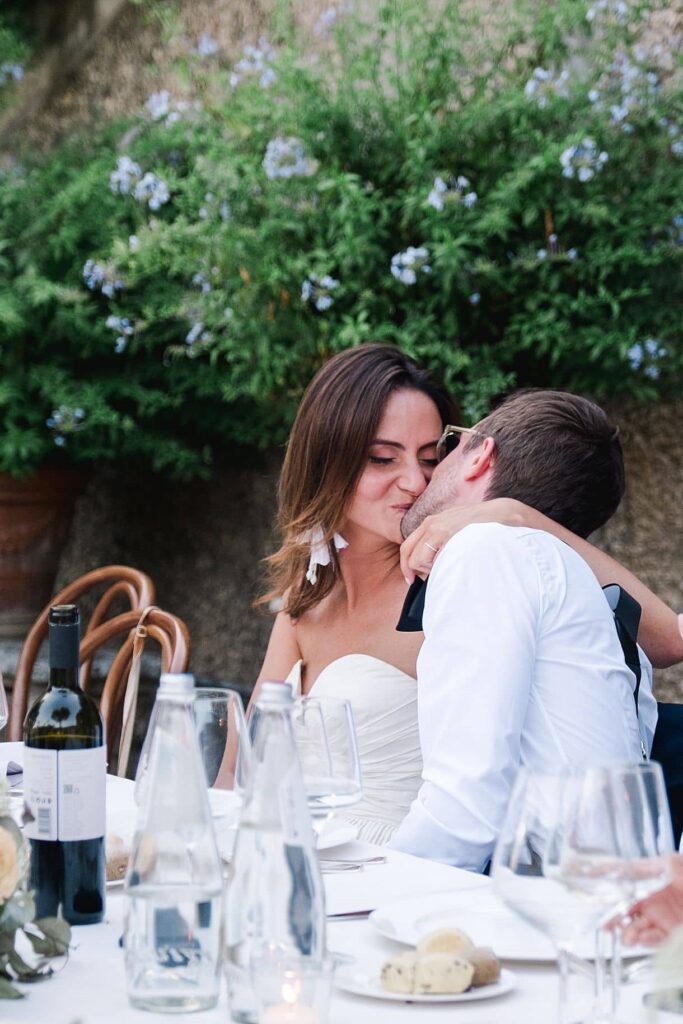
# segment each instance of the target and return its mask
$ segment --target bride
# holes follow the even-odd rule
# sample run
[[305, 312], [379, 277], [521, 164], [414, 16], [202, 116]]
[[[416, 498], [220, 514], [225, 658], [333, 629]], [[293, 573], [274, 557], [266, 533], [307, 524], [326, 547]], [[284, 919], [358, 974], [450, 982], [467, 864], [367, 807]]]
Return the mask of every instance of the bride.
[[262, 600], [281, 603], [257, 684], [266, 679], [288, 679], [298, 693], [349, 699], [354, 711], [363, 779], [363, 801], [346, 817], [358, 826], [360, 838], [373, 843], [388, 843], [420, 788], [422, 766], [417, 721], [416, 661], [423, 633], [397, 632], [395, 628], [413, 571], [428, 572], [435, 553], [456, 530], [475, 521], [496, 521], [548, 530], [573, 546], [584, 557], [602, 584], [619, 582], [643, 605], [640, 642], [655, 664], [662, 666], [683, 658], [683, 639], [678, 632], [675, 614], [616, 561], [536, 511], [506, 498], [429, 518], [407, 542], [401, 567], [401, 519], [428, 484], [436, 461], [436, 444], [446, 424], [459, 422], [448, 394], [399, 349], [388, 345], [368, 344], [340, 353], [326, 362], [308, 386], [293, 426], [279, 484], [278, 523], [283, 545], [268, 561], [273, 590]]

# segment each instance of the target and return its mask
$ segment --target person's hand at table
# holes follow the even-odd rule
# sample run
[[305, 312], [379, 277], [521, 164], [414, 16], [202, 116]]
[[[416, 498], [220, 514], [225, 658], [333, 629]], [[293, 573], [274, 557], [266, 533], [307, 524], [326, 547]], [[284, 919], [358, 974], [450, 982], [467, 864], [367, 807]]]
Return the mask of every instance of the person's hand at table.
[[404, 576], [410, 585], [417, 576], [426, 577], [431, 571], [435, 558], [451, 537], [464, 528], [475, 523], [489, 523], [494, 522], [510, 526], [532, 526], [538, 514], [518, 500], [506, 498], [496, 498], [472, 506], [449, 509], [435, 515], [427, 516], [421, 524], [403, 543], [400, 550], [401, 568]]
[[661, 942], [683, 923], [683, 857], [677, 854], [670, 858], [672, 881], [663, 889], [637, 902], [629, 911], [629, 922], [624, 928], [622, 934], [623, 941], [629, 945], [655, 945]]

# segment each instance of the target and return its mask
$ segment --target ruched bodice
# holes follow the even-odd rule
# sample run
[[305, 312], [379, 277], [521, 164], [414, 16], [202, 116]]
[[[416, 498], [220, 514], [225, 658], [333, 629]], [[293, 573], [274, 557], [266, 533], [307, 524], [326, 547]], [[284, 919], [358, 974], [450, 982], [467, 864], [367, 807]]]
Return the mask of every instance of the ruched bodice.
[[[308, 695], [317, 698], [332, 697], [350, 701], [354, 713], [363, 783], [363, 799], [342, 817], [359, 826], [359, 837], [368, 842], [387, 843], [407, 812], [420, 787], [422, 764], [417, 721], [417, 680], [399, 669], [373, 656], [362, 654], [349, 654], [334, 661], [322, 670]], [[301, 674], [302, 662], [298, 662], [287, 676], [296, 693], [301, 693]]]

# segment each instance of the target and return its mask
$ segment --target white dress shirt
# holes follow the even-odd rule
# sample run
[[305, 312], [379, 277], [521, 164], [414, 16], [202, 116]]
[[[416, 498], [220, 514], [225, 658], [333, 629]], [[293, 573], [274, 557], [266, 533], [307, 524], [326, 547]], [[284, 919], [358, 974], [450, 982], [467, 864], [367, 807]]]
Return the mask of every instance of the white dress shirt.
[[474, 870], [482, 870], [491, 857], [517, 770], [522, 765], [540, 771], [641, 760], [641, 737], [649, 753], [657, 714], [651, 687], [651, 670], [646, 658], [636, 716], [633, 673], [626, 666], [610, 608], [592, 571], [572, 549], [546, 532], [494, 524], [476, 524], [456, 534], [439, 555], [428, 583], [423, 620], [425, 640], [418, 659], [418, 720], [424, 765], [421, 790], [391, 843], [396, 849]]

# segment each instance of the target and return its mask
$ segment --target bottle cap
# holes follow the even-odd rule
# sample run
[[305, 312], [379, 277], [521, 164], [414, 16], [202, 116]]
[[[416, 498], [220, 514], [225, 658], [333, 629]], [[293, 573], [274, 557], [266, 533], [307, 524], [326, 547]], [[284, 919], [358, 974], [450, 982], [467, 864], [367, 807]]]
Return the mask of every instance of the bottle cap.
[[270, 680], [262, 682], [257, 702], [272, 705], [287, 705], [291, 703], [293, 698], [293, 692], [291, 684], [285, 681]]
[[162, 673], [159, 684], [158, 695], [166, 697], [180, 697], [191, 696], [194, 694], [195, 686], [194, 676], [189, 673]]
[[78, 607], [73, 604], [59, 604], [51, 607], [49, 612], [48, 621], [50, 624], [63, 625], [73, 625], [79, 623], [79, 614]]

